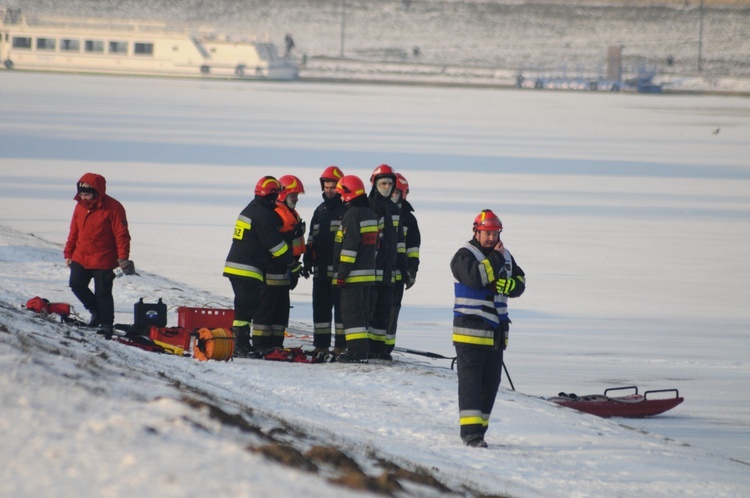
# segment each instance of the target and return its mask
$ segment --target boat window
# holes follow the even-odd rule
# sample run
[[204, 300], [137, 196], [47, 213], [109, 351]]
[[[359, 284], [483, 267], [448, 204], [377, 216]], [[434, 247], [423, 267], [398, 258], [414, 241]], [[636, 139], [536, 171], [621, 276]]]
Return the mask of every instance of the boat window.
[[140, 43], [136, 42], [134, 45], [134, 54], [141, 55], [153, 55], [153, 43]]
[[13, 48], [22, 49], [32, 49], [32, 41], [31, 37], [13, 37]]
[[70, 52], [80, 52], [80, 40], [66, 39], [62, 39], [60, 45], [61, 51]]
[[55, 50], [56, 42], [55, 38], [36, 38], [36, 46], [37, 50], [48, 50], [52, 51]]
[[109, 41], [109, 54], [119, 54], [126, 55], [128, 52], [128, 43], [120, 41]]
[[85, 40], [85, 51], [92, 53], [104, 53], [104, 42], [100, 40]]

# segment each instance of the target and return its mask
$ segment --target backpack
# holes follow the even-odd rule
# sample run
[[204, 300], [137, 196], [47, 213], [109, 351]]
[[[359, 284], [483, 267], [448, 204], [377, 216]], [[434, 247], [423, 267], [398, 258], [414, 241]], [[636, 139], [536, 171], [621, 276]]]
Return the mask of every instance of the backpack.
[[52, 303], [47, 299], [36, 296], [27, 301], [25, 307], [30, 310], [40, 314], [46, 314], [44, 315], [55, 314], [59, 315], [63, 318], [67, 318], [74, 313], [73, 307], [67, 303]]

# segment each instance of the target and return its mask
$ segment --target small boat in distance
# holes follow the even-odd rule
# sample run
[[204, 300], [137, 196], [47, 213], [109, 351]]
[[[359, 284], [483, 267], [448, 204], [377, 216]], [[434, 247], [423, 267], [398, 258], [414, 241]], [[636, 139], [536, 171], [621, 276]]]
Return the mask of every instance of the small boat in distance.
[[298, 66], [291, 61], [280, 57], [274, 45], [270, 42], [234, 41], [207, 28], [192, 28], [153, 21], [88, 18], [27, 18], [17, 9], [0, 9], [0, 59], [5, 69], [64, 72], [219, 78], [277, 80], [293, 80], [298, 78]]

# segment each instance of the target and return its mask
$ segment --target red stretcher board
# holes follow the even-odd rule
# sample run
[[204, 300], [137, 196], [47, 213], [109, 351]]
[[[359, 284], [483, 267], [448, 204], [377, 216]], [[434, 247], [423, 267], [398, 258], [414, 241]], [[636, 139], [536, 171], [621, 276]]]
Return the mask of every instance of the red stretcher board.
[[[604, 418], [615, 417], [637, 418], [653, 416], [663, 413], [677, 406], [683, 402], [684, 398], [680, 397], [677, 389], [648, 390], [642, 395], [638, 394], [638, 388], [634, 386], [612, 388], [605, 390], [603, 395], [599, 394], [580, 396], [562, 393], [555, 397], [547, 398], [550, 402]], [[609, 391], [634, 390], [634, 393], [621, 396], [608, 396]], [[674, 397], [652, 397], [658, 393], [673, 393]]]

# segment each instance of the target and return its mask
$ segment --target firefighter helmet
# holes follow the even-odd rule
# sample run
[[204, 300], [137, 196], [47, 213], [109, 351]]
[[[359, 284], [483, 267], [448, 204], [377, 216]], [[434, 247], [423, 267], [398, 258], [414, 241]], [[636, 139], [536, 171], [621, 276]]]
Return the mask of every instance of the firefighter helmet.
[[294, 193], [301, 194], [305, 193], [303, 184], [300, 179], [295, 176], [291, 175], [285, 175], [279, 178], [279, 182], [283, 188], [279, 194], [277, 201], [284, 202], [288, 194]]
[[494, 231], [501, 232], [503, 228], [501, 220], [489, 209], [485, 209], [475, 217], [473, 225], [474, 231]]
[[375, 186], [377, 181], [378, 180], [383, 177], [387, 177], [392, 179], [395, 185], [396, 180], [395, 171], [393, 168], [386, 164], [380, 164], [373, 172], [370, 178], [371, 185]]
[[338, 182], [344, 175], [340, 168], [336, 166], [328, 166], [320, 176], [321, 190], [324, 190], [324, 182]]
[[259, 196], [266, 196], [272, 194], [279, 194], [282, 189], [281, 185], [275, 177], [271, 176], [266, 176], [257, 181], [255, 189], [255, 194]]
[[401, 191], [401, 198], [406, 200], [409, 192], [409, 184], [407, 180], [404, 176], [399, 173], [396, 173], [396, 180], [394, 189]]
[[337, 192], [341, 195], [343, 202], [347, 203], [359, 196], [365, 195], [365, 190], [363, 182], [357, 177], [353, 175], [346, 175], [339, 180], [336, 187]]

